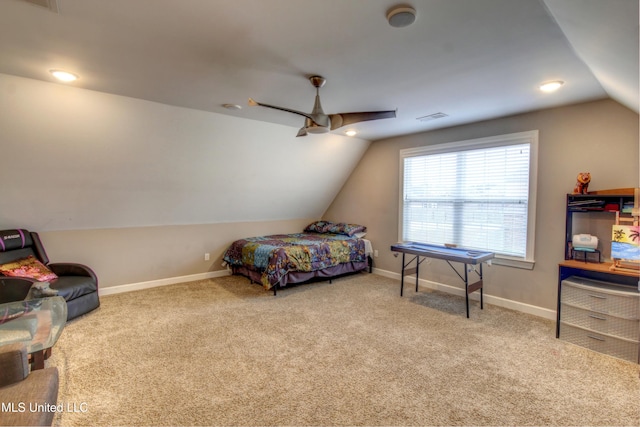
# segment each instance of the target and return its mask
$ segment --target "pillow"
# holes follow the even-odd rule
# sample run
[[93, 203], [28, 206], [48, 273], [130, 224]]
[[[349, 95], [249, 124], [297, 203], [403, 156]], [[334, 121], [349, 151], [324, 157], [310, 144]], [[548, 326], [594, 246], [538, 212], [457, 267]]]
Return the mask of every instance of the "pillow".
[[366, 227], [361, 225], [355, 224], [337, 223], [332, 225], [326, 229], [326, 232], [337, 234], [344, 234], [350, 236], [352, 236], [357, 233], [366, 231]]
[[59, 277], [33, 256], [29, 255], [28, 257], [4, 264], [0, 265], [0, 273], [3, 275], [13, 277], [22, 277], [31, 278], [40, 281], [50, 281]]
[[304, 230], [306, 232], [311, 232], [324, 233], [326, 232], [328, 227], [329, 227], [335, 224], [331, 223], [333, 222], [320, 220], [312, 223], [307, 226]]

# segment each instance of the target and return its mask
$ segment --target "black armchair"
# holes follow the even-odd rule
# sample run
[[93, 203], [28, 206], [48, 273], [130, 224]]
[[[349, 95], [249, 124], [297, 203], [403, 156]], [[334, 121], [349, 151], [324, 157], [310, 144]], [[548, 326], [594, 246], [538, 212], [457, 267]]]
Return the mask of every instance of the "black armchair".
[[[33, 256], [59, 277], [48, 281], [51, 289], [57, 290], [59, 296], [63, 297], [67, 303], [67, 321], [75, 318], [99, 307], [98, 280], [93, 270], [83, 264], [65, 263], [49, 263], [49, 259], [37, 233], [22, 229], [0, 230], [0, 266]], [[0, 303], [18, 301], [26, 298], [33, 283], [39, 280], [25, 277], [13, 277], [3, 276], [0, 271]]]

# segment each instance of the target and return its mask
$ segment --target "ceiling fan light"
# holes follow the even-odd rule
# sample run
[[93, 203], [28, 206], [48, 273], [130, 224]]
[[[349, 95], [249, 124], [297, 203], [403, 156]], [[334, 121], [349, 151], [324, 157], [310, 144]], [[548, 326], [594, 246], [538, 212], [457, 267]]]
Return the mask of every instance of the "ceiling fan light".
[[57, 79], [64, 82], [72, 82], [78, 79], [79, 77], [78, 75], [68, 72], [61, 70], [53, 69], [49, 71], [49, 72]]
[[541, 91], [549, 93], [549, 92], [553, 92], [559, 89], [564, 83], [563, 81], [551, 81], [543, 83], [538, 87]]
[[315, 125], [313, 126], [309, 126], [304, 129], [308, 132], [306, 133], [317, 134], [321, 134], [329, 132], [329, 128], [327, 127], [319, 126]]
[[357, 133], [357, 131], [352, 129], [345, 131], [345, 134], [348, 136], [352, 137], [356, 135]]
[[314, 134], [320, 134], [329, 132], [329, 127], [317, 123], [309, 117], [305, 117], [305, 124], [303, 128], [307, 133]]

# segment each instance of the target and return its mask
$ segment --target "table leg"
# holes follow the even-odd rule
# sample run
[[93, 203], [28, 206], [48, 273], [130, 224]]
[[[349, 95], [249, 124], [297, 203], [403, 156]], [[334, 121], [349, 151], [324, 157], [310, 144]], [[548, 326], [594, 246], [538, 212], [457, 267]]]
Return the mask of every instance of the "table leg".
[[405, 254], [403, 251], [402, 259], [402, 263], [401, 280], [401, 286], [400, 295], [402, 298], [403, 294], [404, 276], [405, 264]]
[[44, 349], [31, 354], [31, 360], [32, 370], [44, 369], [45, 353]]
[[466, 317], [469, 318], [469, 300], [468, 279], [468, 275], [467, 264], [464, 264], [464, 278], [465, 288], [466, 308]]
[[415, 291], [418, 292], [419, 280], [419, 272], [420, 258], [418, 255], [416, 258], [416, 282]]
[[[480, 289], [480, 295], [481, 309], [483, 309], [483, 285]], [[480, 280], [483, 284], [483, 278], [482, 263], [480, 263], [480, 272], [479, 277], [480, 275]]]

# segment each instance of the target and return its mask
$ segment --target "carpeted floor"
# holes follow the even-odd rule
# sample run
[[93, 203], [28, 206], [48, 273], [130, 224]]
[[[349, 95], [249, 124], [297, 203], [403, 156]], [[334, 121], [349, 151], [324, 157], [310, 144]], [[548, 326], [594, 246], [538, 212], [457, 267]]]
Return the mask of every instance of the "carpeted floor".
[[66, 410], [56, 415], [54, 425], [240, 425], [244, 426], [309, 425], [640, 425], [640, 366], [579, 348], [556, 339], [554, 322], [488, 305], [481, 311], [473, 301], [470, 319], [466, 319], [463, 298], [422, 289], [419, 293], [409, 290], [400, 298], [398, 281], [371, 274], [359, 274], [335, 280], [303, 285], [280, 291], [276, 297], [241, 277], [225, 277], [102, 297], [100, 309], [68, 324], [47, 365], [60, 367], [61, 380], [59, 400]]

